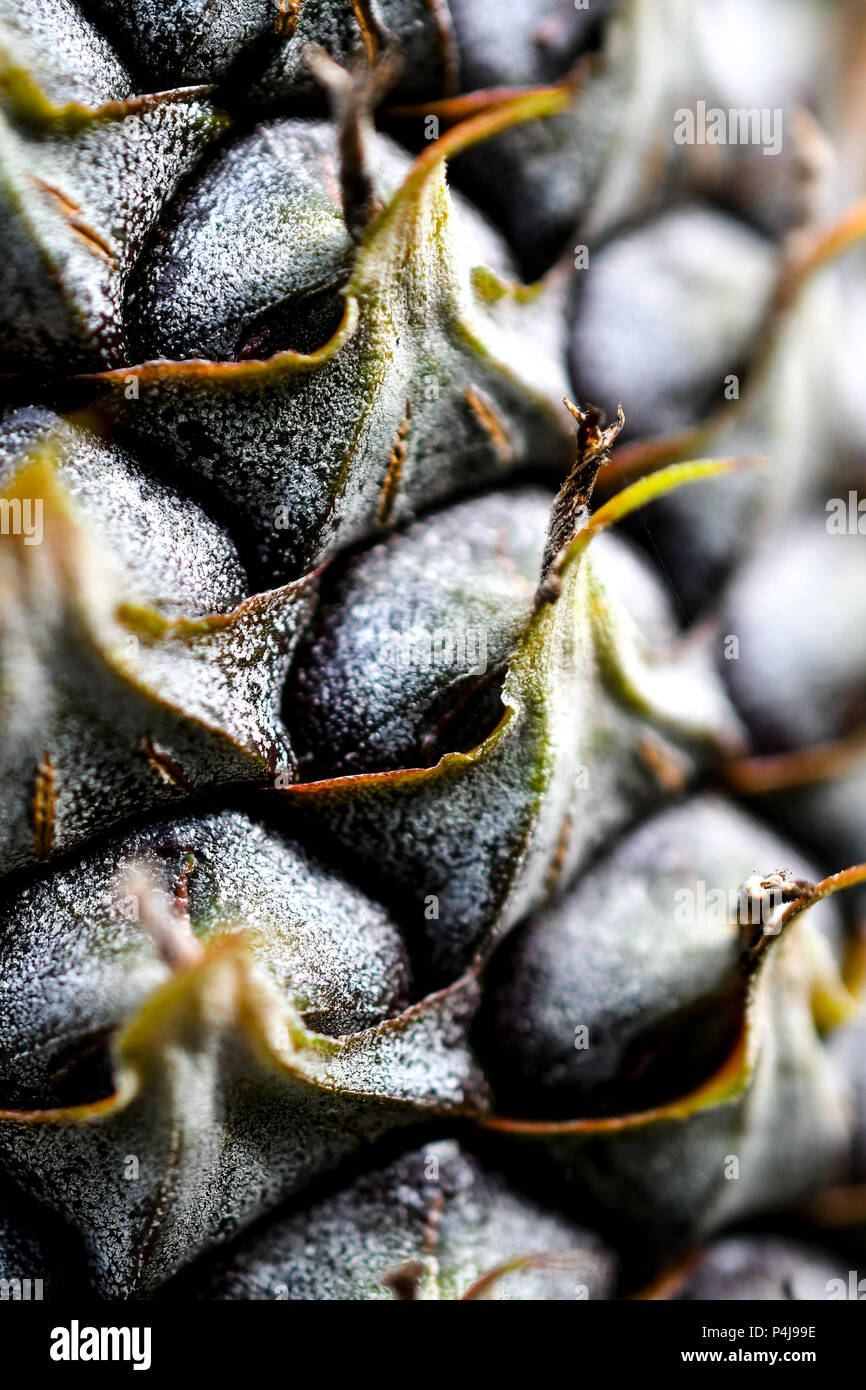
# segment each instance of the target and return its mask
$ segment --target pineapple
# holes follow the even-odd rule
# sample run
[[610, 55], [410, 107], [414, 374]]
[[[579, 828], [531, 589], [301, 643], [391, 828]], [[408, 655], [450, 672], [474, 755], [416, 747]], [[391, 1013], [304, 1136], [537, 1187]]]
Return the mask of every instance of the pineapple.
[[[8, 249], [0, 280], [0, 780], [0, 1282], [5, 1296], [62, 1298], [85, 1286], [98, 1299], [216, 1300], [837, 1298], [862, 1218], [866, 1122], [858, 888], [866, 879], [862, 606], [864, 547], [859, 521], [866, 424], [850, 367], [864, 298], [862, 164], [852, 72], [866, 32], [856, 4], [674, 0], [519, 1], [502, 14], [487, 0], [243, 0], [243, 4], [0, 0], [1, 219]], [[787, 123], [777, 160], [752, 147], [677, 145], [670, 113], [696, 99], [739, 107], [757, 91]]]

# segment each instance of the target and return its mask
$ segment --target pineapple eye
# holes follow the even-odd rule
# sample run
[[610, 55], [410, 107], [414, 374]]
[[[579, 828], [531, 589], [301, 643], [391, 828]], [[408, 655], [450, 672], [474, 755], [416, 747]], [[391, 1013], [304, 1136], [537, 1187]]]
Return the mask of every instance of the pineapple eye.
[[[543, 1118], [570, 1119], [635, 1113], [682, 1098], [721, 1067], [737, 1039], [744, 1013], [748, 980], [743, 970], [744, 931], [738, 924], [739, 885], [746, 882], [756, 857], [768, 864], [790, 860], [791, 852], [762, 826], [713, 796], [698, 796], [656, 816], [629, 835], [567, 894], [506, 941], [492, 959], [477, 1037], [505, 1112]], [[822, 928], [834, 951], [842, 948], [841, 924], [833, 904], [827, 902], [809, 925]]]
[[[506, 660], [530, 609], [540, 567], [550, 500], [539, 490], [522, 489], [469, 501], [417, 522], [404, 532], [336, 567], [322, 604], [295, 663], [285, 698], [286, 717], [306, 754], [305, 775], [319, 777], [435, 763], [444, 751], [467, 750], [488, 734], [502, 716], [501, 692]], [[459, 606], [461, 622], [452, 620]]]
[[58, 1107], [96, 1102], [111, 1095], [114, 1087], [111, 1053], [112, 1030], [104, 1029], [58, 1046], [42, 1058], [42, 1074], [17, 1080], [7, 1077], [0, 1088], [0, 1107], [23, 1110]]
[[266, 311], [247, 327], [236, 354], [237, 360], [266, 359], [280, 352], [289, 350], [300, 353], [309, 354], [324, 346], [338, 328], [344, 311], [344, 302], [337, 291], [341, 282], [337, 281], [325, 288], [313, 291], [292, 302], [287, 302]]
[[[385, 912], [305, 853], [239, 814], [226, 813], [175, 822], [133, 834], [89, 854], [79, 866], [59, 871], [53, 882], [7, 900], [0, 910], [0, 1108], [38, 1108], [86, 1104], [111, 1094], [115, 1084], [112, 1051], [127, 1019], [174, 970], [194, 964], [209, 944], [226, 943], [235, 933], [243, 933], [262, 972], [311, 1032], [331, 1037], [354, 1034], [398, 1014], [409, 1002], [410, 968], [403, 939]], [[40, 925], [52, 917], [57, 951], [41, 958], [39, 977], [23, 979]], [[30, 1025], [35, 989], [44, 1013], [38, 1037]], [[77, 901], [73, 920], [51, 902]], [[20, 1045], [29, 1029], [29, 1046]]]

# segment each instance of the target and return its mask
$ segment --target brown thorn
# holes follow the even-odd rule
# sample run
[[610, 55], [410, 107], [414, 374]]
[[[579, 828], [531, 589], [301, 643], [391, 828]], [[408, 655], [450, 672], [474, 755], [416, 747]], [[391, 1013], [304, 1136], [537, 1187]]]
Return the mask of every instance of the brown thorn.
[[848, 737], [816, 747], [778, 754], [740, 758], [730, 761], [721, 768], [721, 778], [734, 793], [746, 796], [758, 795], [806, 786], [844, 774], [866, 754], [866, 728], [861, 728]]
[[290, 40], [296, 28], [300, 12], [301, 0], [277, 0], [277, 11], [274, 23], [274, 32], [277, 37], [284, 41]]
[[498, 456], [504, 463], [514, 456], [514, 446], [501, 417], [490, 402], [486, 400], [474, 386], [470, 385], [464, 389], [464, 398], [484, 432], [491, 441]]
[[860, 863], [833, 874], [815, 884], [802, 880], [789, 879], [782, 873], [770, 876], [759, 884], [759, 891], [767, 890], [781, 900], [782, 910], [771, 917], [772, 929], [767, 931], [765, 922], [759, 934], [754, 931], [754, 924], [741, 923], [742, 928], [752, 924], [751, 940], [744, 930], [745, 949], [743, 957], [744, 968], [750, 973], [760, 959], [772, 945], [805, 911], [839, 890], [860, 885], [866, 882], [866, 863]]
[[[788, 921], [787, 914], [780, 910], [788, 905], [818, 901], [815, 897], [816, 886], [808, 880], [791, 878], [784, 869], [765, 876], [755, 874], [740, 888], [737, 915], [737, 920], [742, 946], [741, 966], [747, 975], [751, 974], [764, 953], [781, 934]], [[768, 905], [772, 912], [767, 915]]]
[[60, 206], [66, 216], [79, 213], [81, 209], [79, 203], [68, 196], [55, 186], [47, 182], [37, 175], [31, 174], [32, 181], [44, 191], [48, 193]]
[[32, 804], [33, 844], [36, 857], [42, 860], [48, 856], [54, 844], [56, 820], [56, 778], [54, 765], [49, 754], [45, 751], [36, 771]]
[[424, 1232], [423, 1249], [425, 1257], [429, 1260], [434, 1260], [439, 1243], [441, 1234], [441, 1219], [444, 1208], [444, 1196], [441, 1190], [437, 1190], [431, 1204]]
[[672, 748], [652, 730], [646, 729], [639, 742], [638, 752], [642, 762], [665, 792], [674, 794], [683, 790], [688, 780], [688, 768], [683, 759], [677, 757]]
[[148, 762], [156, 773], [163, 785], [176, 787], [190, 794], [194, 792], [196, 788], [180, 767], [165, 751], [157, 746], [150, 735], [143, 734], [140, 739], [140, 746]]
[[342, 67], [321, 45], [310, 45], [305, 52], [306, 61], [314, 77], [326, 90], [338, 132], [339, 166], [343, 212], [347, 228], [354, 241], [359, 242], [372, 222], [384, 206], [369, 153], [370, 138], [373, 129], [372, 114], [383, 94], [395, 82], [400, 65], [395, 49], [386, 50], [374, 66], [354, 64], [349, 68]]
[[33, 182], [54, 199], [60, 211], [72, 229], [90, 250], [110, 265], [115, 265], [117, 260], [116, 253], [108, 240], [80, 216], [80, 205], [66, 195], [59, 189], [35, 175], [31, 175]]
[[174, 971], [196, 964], [204, 954], [203, 947], [194, 934], [188, 911], [177, 911], [178, 900], [186, 903], [187, 881], [194, 865], [191, 855], [174, 889], [174, 901], [169, 909], [152, 874], [144, 864], [131, 864], [121, 871], [121, 896], [134, 899], [138, 920], [150, 935], [164, 963]]
[[521, 1273], [532, 1270], [553, 1271], [564, 1275], [582, 1270], [586, 1263], [594, 1263], [586, 1251], [566, 1251], [558, 1253], [531, 1254], [514, 1258], [485, 1272], [465, 1289], [459, 1301], [486, 1301], [497, 1284], [512, 1273]]
[[555, 891], [560, 880], [573, 830], [573, 821], [570, 815], [564, 819], [557, 844], [546, 875], [544, 889], [546, 895], [552, 896]]
[[392, 512], [401, 479], [407, 453], [407, 442], [412, 413], [411, 399], [407, 397], [403, 417], [398, 428], [391, 451], [388, 468], [383, 483], [376, 519], [381, 524], [387, 523]]
[[827, 1189], [810, 1200], [803, 1209], [807, 1217], [817, 1225], [829, 1228], [843, 1228], [866, 1222], [866, 1183]]
[[651, 1278], [649, 1282], [641, 1286], [628, 1296], [628, 1301], [665, 1301], [675, 1298], [687, 1280], [697, 1268], [703, 1256], [703, 1252], [698, 1248], [678, 1258], [671, 1264], [666, 1265]]
[[174, 895], [174, 908], [176, 915], [184, 921], [191, 929], [191, 923], [189, 913], [189, 880], [196, 867], [196, 862], [193, 854], [189, 853], [176, 883]]
[[577, 423], [574, 464], [553, 504], [538, 593], [541, 601], [555, 601], [559, 593], [559, 565], [574, 537], [585, 522], [588, 506], [599, 471], [608, 459], [609, 453], [625, 422], [622, 404], [618, 404], [616, 420], [609, 426], [603, 427], [603, 413], [595, 406], [588, 404], [582, 409], [567, 397], [563, 397], [563, 403]]
[[380, 47], [380, 42], [376, 23], [368, 0], [350, 0], [356, 22], [361, 33], [368, 64], [372, 68], [378, 59]]
[[427, 1272], [423, 1263], [419, 1260], [410, 1260], [383, 1274], [381, 1282], [392, 1291], [396, 1301], [418, 1301], [420, 1297], [420, 1289], [424, 1278]]

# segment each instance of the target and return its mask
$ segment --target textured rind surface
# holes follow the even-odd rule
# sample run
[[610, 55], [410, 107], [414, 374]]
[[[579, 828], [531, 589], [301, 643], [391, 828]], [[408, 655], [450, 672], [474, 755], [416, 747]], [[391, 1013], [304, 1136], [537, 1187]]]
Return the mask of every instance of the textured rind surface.
[[628, 382], [628, 430], [637, 434], [667, 434], [696, 422], [691, 413], [697, 402], [700, 415], [722, 401], [726, 375], [744, 361], [764, 318], [776, 275], [777, 255], [772, 243], [734, 218], [700, 205], [687, 205], [662, 213], [657, 219], [612, 239], [593, 256], [591, 274], [580, 279], [571, 340], [572, 376], [578, 396], [613, 410], [624, 382]]
[[[234, 359], [269, 356], [276, 348], [256, 347], [255, 326], [262, 315], [278, 310], [290, 335], [299, 309], [316, 294], [327, 296], [327, 309], [342, 317], [341, 286], [350, 278], [355, 248], [346, 226], [341, 199], [337, 132], [332, 123], [312, 118], [266, 121], [221, 153], [174, 208], [139, 267], [126, 312], [138, 357]], [[507, 248], [471, 205], [458, 195], [452, 204], [460, 242], [472, 263], [483, 263], [506, 275], [513, 270]], [[380, 135], [367, 139], [367, 154], [383, 197], [393, 197], [409, 170], [411, 157], [388, 137]]]
[[211, 83], [223, 76], [232, 63], [258, 38], [273, 32], [280, 9], [274, 0], [232, 0], [231, 5], [215, 5], [207, 0], [86, 0], [87, 10], [103, 24], [105, 31], [114, 37], [119, 49], [129, 56], [133, 66], [155, 84], [165, 86]]
[[[147, 363], [103, 377], [103, 406], [139, 439], [170, 454], [180, 468], [205, 476], [252, 532], [261, 566], [256, 579], [274, 583], [304, 572], [340, 547], [375, 533], [458, 490], [481, 486], [531, 464], [534, 469], [566, 467], [570, 446], [560, 399], [564, 386], [558, 319], [563, 289], [558, 281], [528, 290], [475, 263], [480, 232], [465, 236], [443, 178], [443, 161], [432, 146], [415, 164], [358, 246], [342, 297], [342, 322], [329, 340], [310, 354], [282, 351], [262, 361]], [[517, 120], [526, 106], [516, 103], [501, 120]]]
[[184, 1295], [211, 1300], [279, 1300], [300, 1301], [389, 1300], [395, 1296], [387, 1281], [408, 1265], [417, 1266], [417, 1297], [424, 1300], [459, 1300], [482, 1275], [529, 1256], [553, 1256], [550, 1267], [518, 1269], [497, 1279], [486, 1297], [533, 1301], [595, 1299], [610, 1296], [615, 1261], [597, 1238], [519, 1194], [496, 1174], [488, 1173], [453, 1141], [436, 1141], [357, 1179], [343, 1190], [298, 1213], [274, 1221], [264, 1232], [243, 1242], [205, 1276], [185, 1284]]
[[[700, 765], [737, 741], [739, 728], [701, 647], [679, 648], [663, 596], [643, 565], [613, 540], [602, 539], [568, 566], [559, 599], [535, 608], [514, 646], [502, 687], [502, 706], [494, 731], [467, 753], [448, 753], [434, 766], [338, 778], [286, 789], [287, 805], [333, 837], [350, 860], [374, 861], [390, 889], [404, 895], [414, 930], [426, 935], [434, 968], [446, 972], [464, 968], [541, 902], [557, 883], [567, 884], [608, 835], [689, 782]], [[416, 697], [416, 674], [382, 670], [380, 653], [365, 653], [370, 693], [364, 702], [374, 724], [387, 697], [391, 710]], [[444, 564], [440, 575], [416, 571], [407, 590], [421, 613], [438, 609], [437, 584], [454, 585], [455, 577]], [[418, 531], [396, 540], [381, 567], [397, 565], [404, 547], [410, 559], [418, 544]], [[496, 503], [473, 502], [481, 522]], [[319, 736], [330, 736], [322, 706]], [[482, 573], [489, 560], [481, 548], [476, 554]], [[448, 511], [439, 518], [445, 536], [449, 528]], [[340, 704], [333, 707], [338, 740]], [[364, 667], [351, 676], [360, 685]]]
[[833, 1281], [841, 1278], [847, 1287], [848, 1271], [839, 1255], [792, 1241], [768, 1236], [734, 1236], [716, 1241], [701, 1256], [697, 1267], [674, 1297], [682, 1301], [815, 1301], [828, 1299]]
[[[539, 490], [521, 489], [459, 504], [421, 521], [350, 560], [319, 606], [292, 668], [286, 699], [286, 717], [306, 754], [302, 764], [304, 779], [384, 770], [415, 764], [438, 721], [459, 707], [483, 677], [508, 659], [532, 613], [550, 509], [550, 497]], [[488, 728], [498, 717], [500, 678], [491, 688]], [[451, 747], [459, 730], [449, 729], [442, 739]]]
[[[721, 663], [728, 688], [750, 730], [756, 750], [771, 754], [807, 750], [858, 737], [866, 724], [866, 647], [851, 635], [862, 631], [866, 590], [866, 537], [847, 529], [848, 489], [841, 489], [838, 504], [846, 510], [840, 533], [835, 512], [800, 520], [795, 528], [771, 527], [726, 594], [722, 623], [739, 641], [739, 659]], [[815, 780], [773, 790], [759, 805], [769, 804], [788, 834], [813, 844], [827, 865], [866, 861], [866, 756], [852, 744], [850, 757]]]
[[73, 1234], [55, 1219], [50, 1218], [7, 1183], [0, 1186], [0, 1300], [5, 1301], [32, 1301], [68, 1297], [81, 1289], [86, 1270], [82, 1254]]
[[151, 995], [116, 1043], [116, 1093], [104, 1101], [58, 1110], [0, 1111], [0, 1162], [18, 1182], [71, 1223], [86, 1242], [96, 1292], [102, 1297], [129, 1297], [152, 1290], [200, 1252], [225, 1239], [367, 1143], [396, 1127], [441, 1115], [477, 1111], [484, 1103], [484, 1086], [466, 1045], [467, 1028], [477, 1005], [477, 983], [469, 977], [373, 1027], [337, 1040], [309, 1032], [265, 971], [255, 963], [240, 936], [218, 944]]
[[[435, 95], [453, 88], [456, 61], [448, 0], [369, 0], [362, 6], [351, 0], [307, 0], [298, 7], [296, 26], [288, 41], [277, 48], [273, 59], [250, 92], [254, 100], [271, 101], [307, 92], [312, 88], [304, 51], [310, 42], [323, 44], [338, 61], [344, 62], [360, 52], [374, 57], [390, 46], [396, 48], [401, 61], [394, 90], [407, 96]], [[372, 25], [359, 26], [360, 14], [370, 15]]]
[[[560, 79], [573, 95], [566, 109], [543, 126], [525, 126], [501, 134], [482, 151], [469, 150], [456, 162], [455, 181], [479, 196], [531, 272], [536, 273], [571, 249], [569, 238], [595, 236], [641, 207], [650, 191], [649, 173], [658, 154], [659, 131], [670, 119], [675, 78], [669, 34], [674, 24], [689, 29], [691, 0], [663, 0], [655, 6], [640, 0], [618, 0], [610, 6], [593, 4], [587, 14], [569, 15], [566, 6], [508, 5], [510, 22], [527, 35], [517, 57], [500, 42], [499, 26], [488, 24], [483, 39], [476, 23], [464, 42], [466, 49], [476, 44], [469, 69], [493, 88], [502, 83]], [[599, 54], [584, 51], [592, 37], [591, 21], [608, 18]], [[564, 50], [546, 50], [541, 37], [545, 32], [563, 35]], [[476, 6], [462, 0], [457, 11], [465, 25]]]
[[265, 123], [225, 150], [173, 211], [171, 222], [163, 227], [137, 275], [128, 310], [138, 358], [207, 358], [226, 361], [239, 357], [260, 314], [279, 305], [290, 316], [293, 304], [309, 294], [328, 293], [339, 314], [338, 287], [350, 274], [354, 248], [341, 211], [335, 129], [325, 121], [291, 120]]
[[5, 75], [4, 89], [14, 95], [15, 69], [24, 69], [52, 102], [61, 107], [73, 103], [92, 108], [126, 99], [132, 93], [132, 79], [104, 36], [87, 19], [75, 0], [59, 0], [48, 7], [35, 0], [3, 0], [0, 10], [0, 32], [3, 47]]
[[0, 813], [0, 848], [5, 871], [84, 841], [102, 828], [214, 784], [271, 781], [280, 768], [288, 775], [295, 763], [277, 709], [291, 648], [312, 603], [313, 580], [244, 600], [245, 579], [230, 540], [194, 506], [163, 485], [150, 481], [121, 449], [39, 412], [23, 411], [9, 417], [0, 462], [7, 499], [42, 506], [41, 540], [34, 545], [25, 534], [4, 536], [0, 559], [0, 662], [4, 719], [0, 761], [7, 790]]
[[[302, 763], [304, 780], [413, 766], [481, 739], [501, 716], [501, 688], [508, 663], [532, 621], [552, 499], [538, 489], [519, 488], [460, 503], [427, 517], [349, 561], [321, 600], [293, 663], [286, 699], [286, 720], [306, 751]], [[674, 629], [669, 602], [647, 562], [620, 537], [601, 536], [593, 543], [602, 581], [628, 613], [646, 644], [664, 652], [672, 644]], [[458, 711], [480, 684], [486, 696], [468, 725]]]
[[556, 1175], [590, 1201], [601, 1219], [613, 1220], [658, 1256], [692, 1244], [728, 1224], [762, 1211], [781, 1209], [836, 1180], [845, 1172], [850, 1130], [849, 1104], [842, 1079], [818, 1033], [813, 1016], [813, 994], [832, 980], [832, 963], [807, 920], [800, 919], [765, 955], [745, 1003], [741, 1042], [722, 1069], [691, 1093], [654, 1109], [618, 1118], [532, 1125], [508, 1121], [491, 1122], [512, 1140], [521, 1135], [551, 1179]]
[[[0, 214], [7, 203], [8, 364], [36, 367], [11, 393], [71, 397], [57, 376], [119, 365], [108, 390], [141, 458], [54, 421], [40, 409], [15, 416], [0, 447], [3, 505], [36, 494], [47, 507], [46, 547], [0, 537], [0, 773], [13, 788], [11, 866], [25, 867], [0, 919], [0, 959], [10, 970], [0, 1102], [65, 1108], [0, 1114], [0, 1166], [79, 1229], [102, 1295], [148, 1295], [185, 1263], [293, 1197], [293, 1214], [216, 1277], [267, 1298], [287, 1240], [305, 1286], [335, 1298], [348, 1250], [361, 1280], [352, 1297], [384, 1295], [353, 1239], [362, 1208], [403, 1257], [384, 1296], [435, 1296], [459, 1296], [476, 1276], [475, 1297], [575, 1297], [556, 1261], [484, 1280], [505, 1231], [537, 1230], [555, 1248], [568, 1222], [539, 1212], [453, 1147], [430, 1146], [447, 1171], [431, 1189], [425, 1149], [355, 1183], [357, 1147], [403, 1124], [485, 1112], [485, 1088], [466, 1041], [480, 991], [473, 972], [409, 1008], [406, 954], [391, 918], [341, 876], [352, 872], [401, 921], [421, 983], [452, 976], [593, 865], [573, 893], [603, 921], [568, 992], [548, 959], [544, 1048], [572, 1006], [619, 1033], [634, 1000], [636, 945], [643, 1020], [665, 1023], [706, 1000], [737, 963], [729, 929], [665, 974], [681, 921], [631, 924], [630, 825], [734, 751], [737, 729], [697, 629], [681, 645], [657, 584], [616, 539], [537, 579], [544, 504], [525, 491], [431, 514], [429, 508], [512, 475], [547, 477], [565, 461], [558, 338], [572, 240], [585, 239], [604, 270], [601, 236], [646, 212], [647, 196], [710, 196], [776, 237], [821, 210], [821, 132], [793, 108], [801, 102], [845, 140], [812, 88], [817, 74], [844, 109], [844, 84], [825, 70], [835, 28], [823, 0], [595, 0], [588, 16], [565, 0], [515, 0], [494, 23], [486, 0], [166, 0], [0, 3]], [[661, 1259], [726, 1222], [800, 1198], [817, 1183], [863, 1180], [862, 1013], [831, 1047], [819, 1031], [853, 1010], [814, 912], [765, 953], [742, 1003], [742, 1045], [704, 1085], [656, 1111], [555, 1124], [562, 1100], [542, 1104], [547, 1130], [512, 1124], [502, 1162], [533, 1189], [546, 1180], [565, 1210], [586, 1203]], [[775, 451], [772, 530], [749, 485], [722, 512], [719, 484], [659, 503], [659, 562], [676, 583], [702, 558], [686, 610], [716, 595], [738, 544], [764, 548], [749, 570], [775, 601], [740, 609], [751, 657], [729, 683], [763, 749], [833, 739], [862, 719], [857, 563], [834, 588], [843, 546], [801, 545], [804, 504], [822, 519], [827, 486], [844, 493], [863, 469], [855, 281], [811, 285], [769, 372], [769, 390], [726, 452]], [[207, 163], [202, 156], [224, 126], [202, 88], [153, 93], [146, 71], [229, 79], [219, 88], [245, 132], [261, 109], [322, 111], [306, 43], [372, 61], [403, 38], [402, 95], [418, 100], [407, 135], [423, 149], [437, 96], [484, 84], [564, 81], [513, 106], [497, 140], [457, 158], [456, 173], [507, 229], [527, 273], [570, 251], [541, 292], [510, 284], [506, 248], [444, 190], [441, 162], [496, 124], [496, 98], [482, 91], [441, 106], [443, 121], [486, 111], [426, 150], [412, 169], [377, 137], [387, 206], [356, 250], [341, 220], [338, 163], [328, 125], [272, 119]], [[670, 112], [702, 86], [709, 102], [753, 106], [756, 54], [766, 100], [785, 105], [785, 155], [765, 162], [760, 148], [672, 152]], [[780, 796], [765, 806], [832, 867], [863, 858], [863, 767]], [[386, 607], [392, 624], [484, 626], [490, 681], [477, 700], [460, 658], [394, 672], [369, 615]], [[657, 825], [677, 816], [707, 858], [700, 871], [732, 891], [773, 837], [744, 831], [742, 870], [700, 841], [733, 824], [689, 801], [638, 832], [646, 871], [658, 887]], [[115, 892], [130, 855], [164, 885], [145, 890], [165, 920], [191, 913], [194, 932], [170, 970]], [[751, 1280], [759, 1266], [780, 1297], [800, 1296], [781, 1266], [820, 1272], [820, 1257], [744, 1240], [707, 1252], [708, 1278]], [[290, 826], [337, 870], [230, 812], [147, 829], [118, 845], [115, 816], [166, 814], [203, 789], [207, 806], [241, 803]], [[693, 388], [668, 418], [699, 411], [700, 375], [735, 353], [739, 329], [717, 307], [677, 360]], [[243, 547], [253, 589], [299, 573], [297, 584], [253, 597], [229, 535], [171, 488], [149, 482], [139, 462], [177, 471]], [[299, 767], [276, 701], [321, 581], [326, 594], [285, 713], [304, 743]], [[40, 1260], [41, 1231], [9, 1188], [13, 1233], [0, 1195], [0, 1248]], [[772, 549], [814, 559], [818, 596], [793, 581], [794, 611], [780, 606]], [[654, 429], [674, 394], [650, 384], [629, 404], [630, 365], [621, 382], [632, 425]], [[110, 1032], [115, 1090], [68, 1062]], [[342, 1193], [301, 1214], [305, 1185], [346, 1158]], [[31, 864], [112, 828], [112, 841], [57, 870]], [[607, 1256], [576, 1233], [594, 1292], [610, 1290]], [[632, 326], [652, 253], [617, 288]], [[613, 1049], [593, 1088], [628, 1086], [631, 1060]], [[317, 577], [308, 568], [359, 540], [378, 547]], [[640, 358], [664, 356], [661, 330], [700, 296], [661, 315]], [[590, 367], [604, 356], [604, 312], [583, 332]], [[598, 17], [606, 21], [603, 54], [579, 59]], [[379, 533], [424, 509], [425, 521], [386, 544]], [[585, 979], [594, 944], [608, 950], [597, 989]], [[336, 1252], [322, 1277], [302, 1240]], [[512, 981], [512, 1029], [530, 1021]], [[547, 102], [552, 120], [512, 125]], [[281, 802], [252, 789], [293, 782]], [[234, 361], [140, 362], [157, 355]], [[544, 952], [521, 957], [528, 983]], [[683, 251], [708, 232], [693, 221]]]
[[226, 532], [191, 501], [175, 489], [151, 477], [130, 453], [87, 427], [86, 416], [78, 426], [45, 407], [8, 408], [0, 416], [0, 488], [9, 484], [22, 463], [43, 445], [48, 446], [65, 491], [92, 528], [113, 552], [113, 564], [123, 570], [124, 581], [142, 604], [155, 607], [168, 617], [201, 617], [213, 613], [230, 613], [246, 596], [249, 588], [234, 544]]
[[5, 249], [0, 276], [0, 366], [5, 372], [36, 366], [64, 372], [114, 366], [125, 359], [122, 306], [125, 281], [149, 234], [176, 188], [225, 123], [197, 90], [164, 92], [135, 101], [132, 80], [70, 0], [44, 6], [27, 1], [25, 7], [5, 5], [0, 13], [0, 62], [5, 72], [0, 113], [0, 221]]
[[[625, 838], [582, 877], [574, 890], [510, 939], [488, 973], [485, 996], [487, 1042], [482, 1052], [502, 1104], [512, 1113], [565, 1114], [631, 1112], [665, 1100], [701, 1083], [723, 1060], [742, 1006], [744, 980], [740, 967], [743, 946], [737, 921], [737, 890], [751, 877], [783, 870], [811, 882], [821, 877], [799, 852], [717, 796], [702, 795], [660, 813]], [[809, 924], [841, 945], [842, 929], [834, 903], [815, 908]], [[662, 1078], [647, 1076], [648, 1060], [661, 1047]], [[588, 1030], [586, 1045], [578, 1048], [574, 1032], [580, 1024]]]
[[49, 1105], [53, 1073], [66, 1072], [65, 1095], [74, 1087], [67, 1074], [76, 1054], [87, 1060], [93, 1044], [116, 1032], [172, 974], [139, 917], [130, 879], [136, 871], [150, 875], [167, 914], [173, 911], [175, 893], [183, 887], [191, 932], [205, 944], [240, 930], [280, 991], [311, 1030], [335, 1036], [357, 1032], [401, 1011], [408, 1003], [409, 968], [402, 940], [382, 909], [309, 859], [299, 846], [284, 843], [238, 813], [225, 813], [154, 826], [91, 854], [73, 867], [57, 870], [5, 899], [0, 910], [0, 1068], [3, 1104], [22, 1106], [21, 1087], [30, 1107]]
[[[89, 10], [103, 18], [108, 29], [118, 35], [118, 45], [134, 56], [135, 64], [161, 85], [220, 81], [239, 62], [262, 70], [253, 83], [252, 100], [271, 101], [308, 95], [315, 89], [304, 56], [309, 45], [320, 44], [341, 63], [366, 50], [373, 55], [388, 44], [397, 43], [401, 55], [400, 90], [407, 92], [439, 91], [453, 66], [449, 17], [446, 0], [372, 0], [360, 7], [346, 0], [234, 0], [230, 6], [215, 6], [207, 0], [139, 0], [133, 5], [124, 0], [88, 0]], [[361, 27], [359, 15], [370, 15], [373, 27]]]

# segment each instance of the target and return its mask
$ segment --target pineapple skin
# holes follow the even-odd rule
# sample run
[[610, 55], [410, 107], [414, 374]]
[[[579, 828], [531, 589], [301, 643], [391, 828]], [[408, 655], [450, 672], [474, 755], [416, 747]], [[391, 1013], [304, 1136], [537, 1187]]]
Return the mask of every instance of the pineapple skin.
[[[0, 1294], [65, 1300], [84, 1287], [99, 1300], [575, 1300], [634, 1293], [683, 1300], [833, 1298], [856, 1240], [866, 1126], [858, 894], [814, 903], [813, 884], [866, 857], [862, 747], [864, 546], [856, 502], [866, 456], [866, 424], [846, 375], [863, 291], [863, 261], [834, 249], [785, 297], [800, 246], [849, 201], [864, 167], [850, 112], [827, 97], [863, 27], [853, 8], [796, 0], [796, 40], [782, 47], [778, 0], [727, 0], [719, 30], [704, 0], [599, 0], [591, 16], [559, 0], [497, 8], [485, 0], [245, 0], [241, 3], [0, 0], [0, 373]], [[722, 106], [747, 103], [744, 50], [762, 55], [750, 79], [786, 120], [779, 160], [734, 146], [715, 162], [670, 140], [669, 111], [699, 90]], [[738, 1232], [741, 1223], [795, 1209], [804, 1241]], [[723, 430], [718, 400], [730, 371], [739, 385]], [[848, 499], [845, 534], [827, 522], [837, 492]]]

